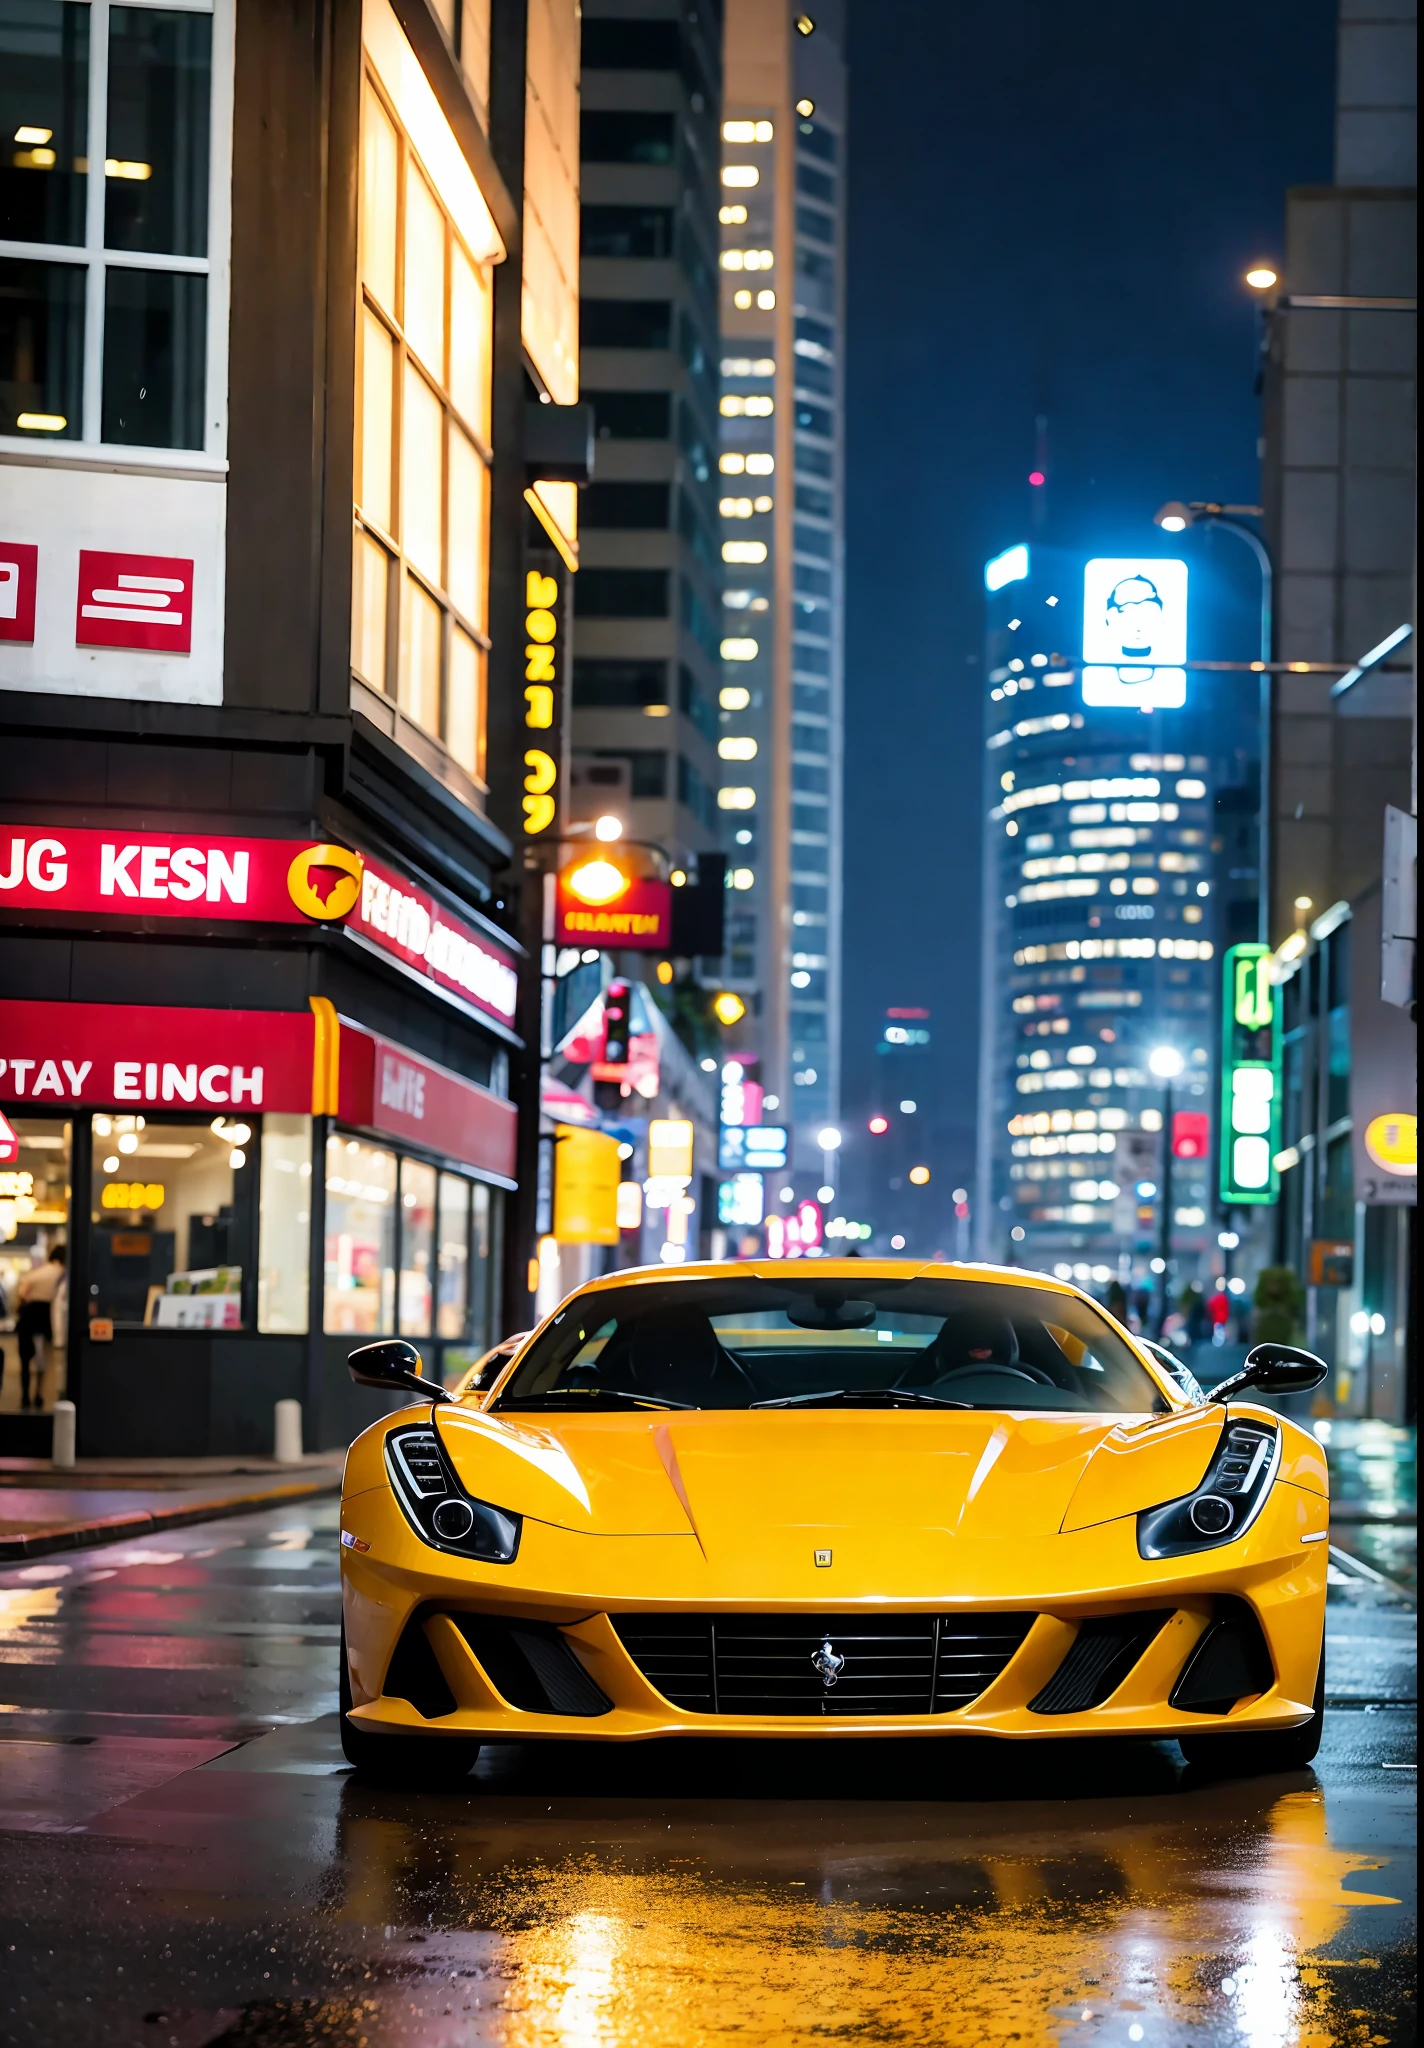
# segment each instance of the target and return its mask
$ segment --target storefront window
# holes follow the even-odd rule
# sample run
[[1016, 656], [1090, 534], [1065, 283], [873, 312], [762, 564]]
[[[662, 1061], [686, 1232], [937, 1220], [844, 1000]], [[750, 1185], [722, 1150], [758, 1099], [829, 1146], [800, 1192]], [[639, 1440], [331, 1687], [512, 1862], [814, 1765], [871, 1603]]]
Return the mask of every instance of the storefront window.
[[24, 1397], [48, 1410], [64, 1390], [67, 1295], [64, 1260], [67, 1250], [71, 1126], [62, 1120], [21, 1118], [10, 1114], [9, 1121], [20, 1143], [16, 1160], [0, 1170], [0, 1411], [19, 1411]]
[[471, 1337], [483, 1351], [503, 1334], [494, 1329], [495, 1311], [498, 1295], [496, 1268], [499, 1254], [496, 1233], [500, 1212], [500, 1197], [485, 1184], [477, 1183], [471, 1187], [472, 1208]]
[[333, 1135], [327, 1142], [325, 1194], [324, 1328], [333, 1333], [373, 1335], [392, 1331], [395, 1302], [395, 1252], [397, 1163], [395, 1154], [352, 1138]]
[[400, 1332], [405, 1335], [418, 1337], [431, 1335], [432, 1315], [436, 1189], [436, 1173], [434, 1167], [409, 1159], [402, 1160], [400, 1173], [401, 1205]]
[[308, 1327], [309, 1263], [311, 1191], [311, 1119], [304, 1115], [267, 1113], [262, 1124], [258, 1278], [258, 1329], [267, 1333], [304, 1334]]
[[252, 1199], [256, 1164], [252, 1125], [218, 1116], [209, 1123], [177, 1123], [134, 1115], [94, 1115], [90, 1255], [91, 1315], [155, 1328], [216, 1329], [242, 1328], [242, 1247]]
[[460, 1341], [467, 1333], [471, 1183], [451, 1175], [441, 1175], [439, 1199], [437, 1273], [437, 1336]]

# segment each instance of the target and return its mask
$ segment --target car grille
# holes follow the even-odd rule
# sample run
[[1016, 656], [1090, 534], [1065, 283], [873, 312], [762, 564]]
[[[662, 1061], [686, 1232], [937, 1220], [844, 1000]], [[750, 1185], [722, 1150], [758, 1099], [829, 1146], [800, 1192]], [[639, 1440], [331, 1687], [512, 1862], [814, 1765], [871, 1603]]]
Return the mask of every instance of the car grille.
[[620, 1640], [648, 1682], [673, 1705], [687, 1712], [714, 1714], [828, 1716], [948, 1713], [968, 1705], [1002, 1672], [1036, 1619], [1033, 1614], [875, 1615], [619, 1615], [610, 1617]]

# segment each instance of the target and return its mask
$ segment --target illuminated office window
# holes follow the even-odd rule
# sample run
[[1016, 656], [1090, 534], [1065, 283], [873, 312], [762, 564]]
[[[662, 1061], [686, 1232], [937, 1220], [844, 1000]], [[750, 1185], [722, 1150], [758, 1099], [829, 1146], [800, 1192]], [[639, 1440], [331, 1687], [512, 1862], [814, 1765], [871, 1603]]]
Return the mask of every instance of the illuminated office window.
[[372, 68], [363, 88], [360, 196], [360, 316], [358, 321], [352, 667], [367, 684], [395, 700], [412, 721], [444, 744], [453, 758], [478, 782], [484, 775], [492, 326], [490, 266], [473, 255]]

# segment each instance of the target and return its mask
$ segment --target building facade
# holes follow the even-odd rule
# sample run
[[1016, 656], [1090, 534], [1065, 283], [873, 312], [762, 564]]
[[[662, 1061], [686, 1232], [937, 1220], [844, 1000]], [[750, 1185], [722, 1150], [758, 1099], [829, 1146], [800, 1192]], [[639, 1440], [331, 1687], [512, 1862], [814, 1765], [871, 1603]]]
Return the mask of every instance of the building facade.
[[[380, 1403], [350, 1386], [343, 1358], [353, 1339], [400, 1332], [451, 1371], [500, 1332], [504, 1207], [518, 1184], [518, 1116], [510, 1095], [530, 966], [515, 934], [511, 841], [525, 765], [510, 743], [523, 700], [527, 385], [566, 405], [576, 396], [576, 8], [546, 0], [490, 18], [488, 6], [217, 0], [211, 9], [40, 0], [5, 27], [1, 95], [18, 143], [0, 177], [0, 461], [7, 483], [0, 551], [0, 881], [0, 1272], [11, 1308], [18, 1273], [63, 1242], [69, 1261], [41, 1388], [76, 1400], [81, 1452], [201, 1454], [269, 1450], [275, 1399], [301, 1400], [308, 1448], [343, 1442]], [[20, 1412], [6, 1426], [38, 1446], [45, 1421]]]
[[[1210, 684], [1194, 677], [1182, 708], [1144, 711], [1085, 703], [1080, 662], [1084, 560], [1070, 551], [1033, 544], [1000, 557], [989, 567], [980, 1116], [976, 1233], [979, 1255], [1061, 1273], [1102, 1288], [1112, 1280], [1160, 1295], [1167, 1147], [1171, 1147], [1169, 1253], [1172, 1290], [1216, 1277], [1220, 1223], [1211, 1178], [1223, 899], [1219, 885], [1218, 806], [1255, 772]], [[1151, 1064], [1156, 1048], [1171, 1048], [1182, 1064], [1169, 1089]]]
[[780, 3], [728, 0], [721, 172], [721, 436], [719, 452], [722, 574], [721, 793], [730, 868], [727, 976], [750, 1004], [740, 1037], [758, 1061], [769, 1117], [794, 1126], [797, 1159], [819, 1179], [817, 1131], [840, 1116], [845, 187], [847, 138], [843, 8], [831, 4], [810, 15]]

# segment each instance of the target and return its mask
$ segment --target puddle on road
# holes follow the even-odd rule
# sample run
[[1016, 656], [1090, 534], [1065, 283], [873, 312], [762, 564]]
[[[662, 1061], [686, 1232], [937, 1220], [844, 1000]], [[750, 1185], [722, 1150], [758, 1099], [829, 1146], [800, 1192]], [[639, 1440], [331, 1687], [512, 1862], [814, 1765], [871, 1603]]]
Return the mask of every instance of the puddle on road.
[[[500, 1815], [482, 1800], [467, 1823], [412, 1823], [344, 1802], [330, 1907], [339, 1923], [429, 1930], [435, 1952], [411, 1965], [398, 1997], [378, 1993], [368, 2041], [487, 2042], [507, 2048], [784, 2048], [830, 2041], [894, 2048], [948, 2048], [1011, 2041], [1042, 2048], [1074, 2042], [1239, 2043], [1245, 2048], [1350, 2048], [1405, 2036], [1362, 2007], [1354, 1979], [1371, 1947], [1370, 1908], [1399, 1904], [1362, 1875], [1379, 1867], [1366, 1855], [1332, 1846], [1324, 1795], [1307, 1789], [1266, 1799], [1240, 1787], [1193, 1797], [1191, 1818], [1154, 1800], [1151, 1818], [1109, 1819], [1108, 1832], [1030, 1826], [1001, 1808], [958, 1809], [947, 1839], [943, 1807], [920, 1810], [911, 1842], [884, 1838], [846, 1811], [849, 1840], [826, 1853], [842, 1813], [797, 1814], [679, 1808], [620, 1831], [605, 1807], [544, 1822], [527, 1801]], [[493, 1975], [476, 1982], [449, 1967], [449, 1941], [488, 1928], [499, 1936]]]

